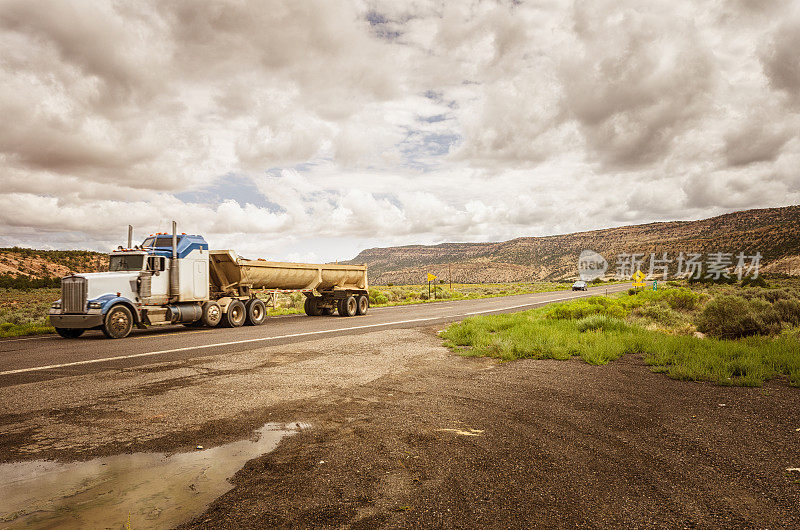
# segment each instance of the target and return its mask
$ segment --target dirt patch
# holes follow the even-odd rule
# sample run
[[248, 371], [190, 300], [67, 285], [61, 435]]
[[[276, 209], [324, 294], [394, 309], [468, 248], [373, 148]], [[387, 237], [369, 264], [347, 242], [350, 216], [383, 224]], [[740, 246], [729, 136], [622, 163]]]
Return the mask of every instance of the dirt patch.
[[487, 526], [498, 527], [569, 526], [798, 527], [799, 478], [785, 469], [800, 466], [800, 391], [778, 380], [762, 388], [732, 388], [677, 381], [650, 372], [637, 356], [627, 356], [606, 366], [591, 366], [578, 361], [523, 361], [500, 363], [490, 359], [457, 357], [441, 347], [436, 328], [379, 332], [258, 349], [235, 354], [0, 388], [0, 430], [3, 460], [42, 458], [76, 459], [122, 452], [186, 450], [199, 443], [206, 447], [247, 437], [264, 422], [306, 422], [314, 427], [283, 441], [276, 451], [248, 462], [232, 479], [236, 486], [188, 526], [214, 528], [305, 526]]
[[318, 428], [285, 441], [275, 452], [248, 463], [234, 478], [235, 488], [217, 501], [190, 527], [219, 528], [308, 525], [491, 527], [569, 526], [796, 527], [800, 522], [796, 508], [800, 503], [800, 486], [786, 468], [798, 462], [800, 393], [783, 383], [772, 383], [762, 389], [730, 388], [676, 381], [650, 372], [635, 355], [605, 366], [590, 366], [577, 361], [521, 361], [503, 364], [453, 356], [406, 374], [384, 377], [328, 402], [307, 402], [273, 414], [290, 415], [299, 411]]

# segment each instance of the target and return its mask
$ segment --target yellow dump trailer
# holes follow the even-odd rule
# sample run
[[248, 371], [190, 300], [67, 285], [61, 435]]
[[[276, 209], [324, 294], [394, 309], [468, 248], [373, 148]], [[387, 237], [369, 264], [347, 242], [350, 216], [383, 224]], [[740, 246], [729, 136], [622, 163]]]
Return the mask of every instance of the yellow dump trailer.
[[217, 298], [250, 296], [250, 290], [300, 291], [306, 295], [305, 312], [312, 316], [333, 314], [334, 310], [343, 316], [365, 314], [369, 306], [368, 295], [367, 267], [362, 265], [316, 264], [297, 263], [244, 259], [231, 250], [210, 250], [209, 255], [209, 277], [212, 297]]

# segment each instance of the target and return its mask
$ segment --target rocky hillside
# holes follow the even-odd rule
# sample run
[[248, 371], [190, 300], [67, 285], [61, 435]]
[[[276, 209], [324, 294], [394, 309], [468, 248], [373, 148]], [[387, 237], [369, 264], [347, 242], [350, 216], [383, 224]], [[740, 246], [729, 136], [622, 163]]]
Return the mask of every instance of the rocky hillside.
[[107, 270], [108, 258], [106, 254], [87, 251], [60, 251], [40, 250], [15, 247], [11, 248], [0, 248], [0, 276], [5, 276], [35, 278], [60, 278], [72, 272], [93, 272]]
[[409, 246], [367, 249], [348, 263], [366, 263], [370, 268], [370, 280], [372, 284], [399, 283], [423, 283], [428, 272], [447, 280], [452, 270], [452, 280], [458, 282], [496, 282], [570, 279], [577, 276], [577, 260], [582, 250], [589, 249], [602, 254], [610, 262], [608, 276], [614, 275], [617, 258], [622, 253], [641, 253], [648, 257], [653, 253], [660, 255], [665, 252], [673, 259], [681, 252], [703, 253], [703, 262], [710, 253], [723, 252], [753, 254], [762, 253], [762, 271], [800, 275], [800, 205], [790, 207], [748, 210], [697, 221], [654, 223], [543, 237], [525, 237], [497, 243], [446, 243], [433, 246], [413, 245]]

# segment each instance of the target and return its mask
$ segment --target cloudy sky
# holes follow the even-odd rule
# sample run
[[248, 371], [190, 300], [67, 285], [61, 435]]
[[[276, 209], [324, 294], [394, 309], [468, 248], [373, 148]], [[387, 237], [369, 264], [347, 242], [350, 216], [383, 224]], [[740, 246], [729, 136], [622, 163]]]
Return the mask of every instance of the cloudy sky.
[[204, 234], [213, 248], [233, 248], [250, 257], [301, 260], [348, 260], [363, 248], [401, 244], [500, 240], [660, 220], [697, 219], [739, 209], [800, 204], [800, 0], [643, 1], [344, 1], [114, 2], [1, 0], [0, 11], [0, 245], [106, 250], [125, 241], [127, 223], [135, 225], [137, 238], [166, 228], [176, 218], [182, 231]]

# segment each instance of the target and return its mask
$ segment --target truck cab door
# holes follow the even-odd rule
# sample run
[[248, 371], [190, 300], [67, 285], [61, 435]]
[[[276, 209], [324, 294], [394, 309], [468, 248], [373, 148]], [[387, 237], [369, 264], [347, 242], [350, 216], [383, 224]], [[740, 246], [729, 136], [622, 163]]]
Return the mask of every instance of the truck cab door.
[[169, 297], [169, 268], [168, 260], [162, 256], [148, 256], [147, 261], [147, 270], [151, 275], [151, 285], [150, 300], [144, 302], [155, 305], [166, 304]]

